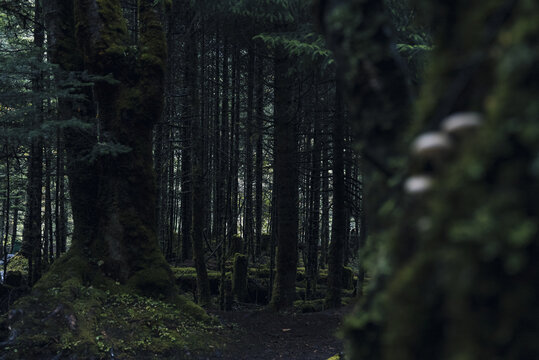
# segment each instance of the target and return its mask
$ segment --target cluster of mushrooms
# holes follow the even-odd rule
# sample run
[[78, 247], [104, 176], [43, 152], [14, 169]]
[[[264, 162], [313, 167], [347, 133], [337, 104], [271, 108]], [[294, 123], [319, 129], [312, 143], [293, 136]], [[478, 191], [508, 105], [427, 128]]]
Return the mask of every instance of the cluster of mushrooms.
[[[454, 148], [454, 144], [473, 133], [482, 124], [482, 115], [474, 112], [461, 112], [450, 115], [442, 121], [440, 131], [427, 132], [418, 136], [413, 143], [411, 149], [414, 158], [423, 163], [433, 165], [445, 160]], [[433, 182], [433, 176], [427, 173], [411, 175], [404, 183], [404, 189], [407, 194], [414, 196], [418, 196], [426, 193], [432, 188]]]

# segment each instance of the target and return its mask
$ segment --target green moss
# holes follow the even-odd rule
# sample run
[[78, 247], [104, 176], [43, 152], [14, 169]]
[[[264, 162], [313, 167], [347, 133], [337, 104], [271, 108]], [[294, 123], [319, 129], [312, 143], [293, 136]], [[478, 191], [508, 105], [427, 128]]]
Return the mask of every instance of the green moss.
[[[205, 352], [210, 345], [219, 349], [219, 336], [212, 333], [220, 329], [201, 307], [175, 293], [175, 287], [165, 280], [170, 275], [167, 267], [143, 269], [133, 275], [125, 286], [105, 276], [99, 269], [102, 262], [88, 257], [75, 245], [68, 253], [55, 261], [51, 268], [34, 287], [31, 294], [18, 300], [11, 308], [18, 315], [9, 320], [5, 316], [0, 321], [0, 329], [7, 329], [9, 325], [17, 335], [15, 340], [6, 344], [7, 359], [36, 358], [59, 356], [63, 358], [88, 358], [101, 359], [110, 358], [110, 350], [120, 359], [152, 357], [172, 358], [187, 351], [194, 354]], [[167, 295], [158, 300], [162, 291]]]
[[127, 49], [127, 28], [125, 20], [122, 15], [122, 11], [120, 5], [117, 1], [105, 0], [98, 0], [99, 14], [105, 26], [101, 30], [101, 43], [97, 45], [101, 50], [108, 55], [119, 56], [123, 56]]
[[328, 360], [339, 360], [344, 358], [339, 354], [337, 354], [327, 359]]
[[[174, 358], [188, 351], [194, 354], [207, 352], [208, 346], [219, 349], [219, 335], [214, 334], [221, 328], [201, 308], [182, 297], [176, 296], [173, 302], [165, 302], [153, 298], [136, 295], [129, 288], [112, 282], [108, 284], [109, 288], [82, 285], [78, 279], [70, 279], [48, 289], [43, 289], [43, 284], [30, 296], [23, 298], [12, 306], [15, 311], [21, 310], [25, 316], [8, 322], [17, 333], [16, 339], [5, 346], [7, 359], [54, 357], [59, 354], [62, 358], [89, 358], [102, 359], [109, 358], [112, 350], [118, 359], [153, 357], [166, 358]], [[1, 322], [8, 323], [4, 317]], [[52, 285], [49, 278], [47, 285]]]
[[[420, 204], [410, 201], [403, 210], [389, 234], [390, 240], [381, 242], [384, 247], [383, 257], [390, 257], [391, 263], [377, 269], [383, 275], [356, 314], [349, 320], [347, 331], [352, 358], [409, 360], [414, 359], [533, 359], [539, 357], [539, 348], [533, 335], [539, 332], [538, 316], [538, 298], [539, 266], [535, 260], [539, 253], [537, 221], [539, 204], [532, 195], [537, 193], [539, 141], [539, 86], [537, 82], [539, 54], [537, 39], [539, 35], [539, 4], [532, 1], [517, 2], [507, 19], [497, 30], [491, 44], [485, 45], [482, 32], [474, 30], [497, 10], [502, 1], [483, 1], [434, 3], [427, 1], [418, 1], [424, 6], [435, 7], [442, 11], [451, 10], [458, 21], [440, 24], [442, 42], [437, 44], [431, 68], [417, 106], [417, 125], [410, 130], [415, 134], [439, 119], [431, 117], [447, 104], [448, 88], [466, 71], [461, 67], [479, 51], [487, 55], [468, 79], [466, 86], [446, 111], [479, 111], [485, 115], [485, 122], [471, 138], [456, 142], [457, 150], [451, 160], [435, 174], [437, 181], [434, 191]], [[422, 218], [428, 226], [422, 228], [409, 225]]]
[[163, 66], [163, 60], [160, 58], [156, 56], [151, 54], [146, 53], [141, 55], [140, 59], [144, 67], [145, 66], [156, 66], [160, 67]]
[[129, 278], [127, 285], [147, 296], [158, 297], [165, 297], [170, 295], [172, 290], [170, 282], [170, 272], [168, 268], [164, 267], [159, 267], [155, 268], [150, 268], [139, 271]]
[[252, 277], [262, 279], [269, 279], [270, 275], [270, 271], [268, 267], [263, 267], [261, 268], [249, 268], [249, 276]]
[[318, 299], [316, 300], [311, 300], [307, 301], [299, 300], [294, 302], [294, 308], [298, 311], [302, 313], [306, 313], [319, 312], [325, 310], [325, 300], [323, 299]]
[[[193, 267], [172, 267], [171, 269], [176, 279], [180, 279], [187, 278], [196, 277], [196, 269]], [[208, 270], [208, 278], [211, 279], [220, 279], [220, 272], [218, 271], [212, 270]], [[230, 275], [230, 272], [227, 272], [228, 275]]]
[[296, 277], [296, 281], [301, 282], [299, 281], [304, 281], [306, 279], [305, 274], [305, 268], [303, 267], [299, 267], [297, 268]]
[[28, 274], [28, 260], [23, 256], [19, 253], [17, 253], [8, 263], [7, 267], [7, 271], [19, 271], [26, 278]]

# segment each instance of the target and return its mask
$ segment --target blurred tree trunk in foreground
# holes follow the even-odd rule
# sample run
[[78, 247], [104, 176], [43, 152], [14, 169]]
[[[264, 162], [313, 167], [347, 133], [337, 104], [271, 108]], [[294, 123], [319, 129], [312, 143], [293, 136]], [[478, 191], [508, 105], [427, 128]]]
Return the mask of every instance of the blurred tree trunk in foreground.
[[[539, 264], [532, 260], [539, 255], [537, 219], [539, 206], [534, 194], [538, 191], [537, 155], [539, 148], [538, 100], [539, 96], [539, 44], [539, 5], [535, 2], [510, 0], [433, 2], [418, 0], [414, 3], [435, 31], [435, 48], [416, 108], [415, 118], [409, 131], [414, 134], [424, 131], [440, 131], [441, 124], [448, 116], [464, 112], [476, 119], [483, 118], [482, 124], [469, 135], [451, 133], [451, 153], [445, 165], [435, 167], [430, 173], [434, 180], [433, 190], [419, 197], [408, 195], [394, 215], [394, 227], [375, 238], [388, 246], [392, 269], [385, 269], [385, 281], [375, 284], [346, 329], [351, 359], [535, 359], [539, 357], [539, 347], [536, 340], [539, 333]], [[344, 24], [349, 30], [362, 22], [365, 1], [351, 1], [347, 12], [357, 19]], [[336, 53], [357, 60], [358, 54], [344, 52], [341, 44], [336, 44]], [[351, 83], [361, 87], [361, 77], [354, 77]], [[390, 74], [381, 74], [388, 81]], [[366, 121], [358, 116], [355, 121]]]

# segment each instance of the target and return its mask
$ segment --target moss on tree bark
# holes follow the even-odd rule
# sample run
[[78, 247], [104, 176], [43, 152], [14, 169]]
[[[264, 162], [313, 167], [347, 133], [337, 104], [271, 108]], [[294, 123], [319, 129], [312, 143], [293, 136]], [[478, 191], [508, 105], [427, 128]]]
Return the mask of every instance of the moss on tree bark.
[[[539, 331], [538, 295], [539, 265], [532, 260], [539, 254], [537, 219], [539, 212], [538, 203], [531, 194], [537, 193], [536, 155], [538, 151], [537, 98], [539, 92], [537, 62], [539, 55], [537, 40], [539, 35], [538, 4], [531, 1], [445, 1], [435, 3], [417, 0], [415, 4], [437, 30], [436, 44], [409, 133], [416, 135], [423, 131], [437, 129], [445, 117], [458, 111], [476, 111], [485, 115], [484, 123], [471, 138], [458, 140], [452, 161], [437, 170], [435, 189], [426, 199], [405, 202], [395, 211], [394, 225], [376, 238], [387, 246], [391, 265], [386, 281], [376, 283], [346, 327], [350, 359], [533, 359], [539, 357], [539, 347], [535, 340]], [[351, 59], [357, 54], [347, 53]]]

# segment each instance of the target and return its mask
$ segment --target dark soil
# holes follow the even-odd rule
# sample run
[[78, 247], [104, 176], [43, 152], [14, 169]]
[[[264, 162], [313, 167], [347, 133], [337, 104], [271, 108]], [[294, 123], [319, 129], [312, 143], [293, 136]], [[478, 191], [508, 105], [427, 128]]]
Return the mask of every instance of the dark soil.
[[222, 322], [225, 328], [224, 332], [228, 335], [233, 334], [229, 339], [222, 354], [215, 355], [215, 359], [271, 360], [276, 359], [299, 360], [316, 360], [321, 359], [325, 360], [343, 351], [343, 345], [341, 340], [337, 338], [336, 333], [340, 327], [343, 316], [349, 309], [345, 308], [338, 310], [331, 310], [320, 312], [303, 314], [289, 313], [277, 313], [266, 310], [258, 310], [223, 312], [213, 312]]

